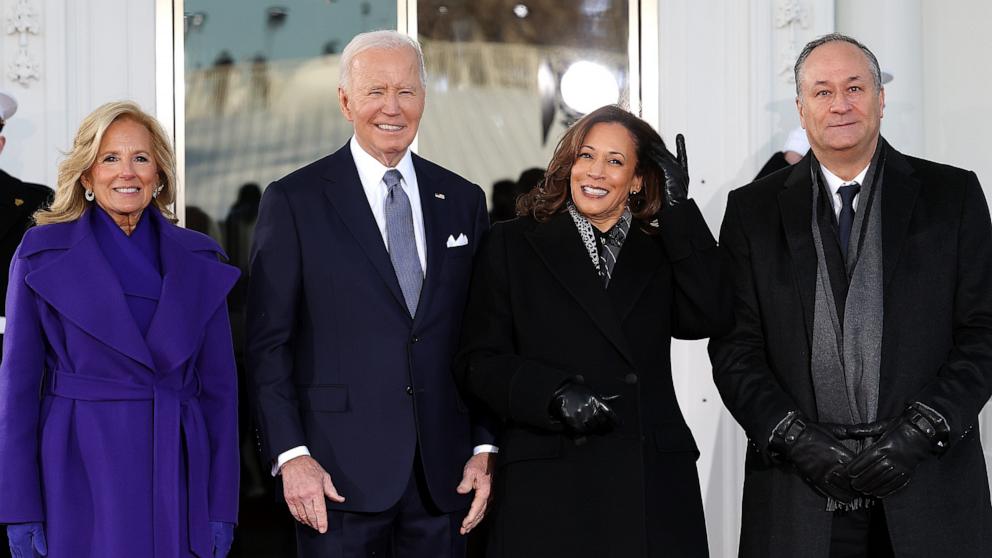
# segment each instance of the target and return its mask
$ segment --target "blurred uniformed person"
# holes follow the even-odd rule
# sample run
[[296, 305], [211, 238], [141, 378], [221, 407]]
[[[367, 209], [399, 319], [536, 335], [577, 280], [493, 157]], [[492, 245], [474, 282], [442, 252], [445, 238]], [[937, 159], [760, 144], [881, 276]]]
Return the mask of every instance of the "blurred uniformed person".
[[[32, 215], [41, 207], [49, 202], [52, 191], [45, 186], [23, 182], [2, 170], [4, 160], [0, 159], [0, 270], [0, 335], [0, 358], [2, 358], [2, 335], [5, 328], [5, 304], [8, 281], [8, 273], [12, 257], [24, 233], [33, 223]], [[0, 91], [0, 155], [4, 150], [6, 139], [2, 132], [7, 122], [17, 110], [17, 103], [13, 96]]]

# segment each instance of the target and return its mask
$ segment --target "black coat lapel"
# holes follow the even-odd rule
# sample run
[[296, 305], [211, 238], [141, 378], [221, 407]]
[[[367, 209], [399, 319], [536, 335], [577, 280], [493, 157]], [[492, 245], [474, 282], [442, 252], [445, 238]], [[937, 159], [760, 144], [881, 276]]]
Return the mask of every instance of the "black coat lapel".
[[[427, 165], [423, 164], [421, 159], [414, 154], [413, 158], [424, 221], [427, 269], [425, 275], [425, 279], [418, 304], [417, 317], [423, 317], [429, 308], [435, 292], [437, 290], [447, 252], [446, 234], [451, 234], [449, 223], [448, 197], [447, 186], [435, 173], [431, 173]], [[434, 195], [440, 193], [441, 197]]]
[[607, 291], [621, 324], [634, 307], [662, 263], [660, 241], [641, 231], [637, 222], [633, 222], [619, 255]]
[[886, 141], [884, 145], [885, 164], [882, 179], [882, 232], [883, 254], [883, 288], [887, 288], [894, 274], [907, 232], [920, 187], [920, 181], [912, 176], [913, 170], [909, 163], [903, 155], [889, 146]]
[[795, 285], [802, 303], [808, 342], [812, 337], [812, 325], [814, 306], [817, 261], [815, 249], [812, 238], [812, 182], [810, 172], [811, 155], [808, 154], [804, 159], [795, 165], [787, 178], [783, 189], [778, 196], [782, 222], [792, 261]]
[[527, 233], [526, 237], [551, 273], [587, 313], [606, 337], [630, 363], [634, 363], [631, 353], [621, 327], [617, 312], [602, 285], [571, 216], [567, 212], [552, 216], [550, 221]]
[[363, 189], [357, 169], [351, 155], [348, 144], [336, 153], [323, 176], [327, 181], [324, 190], [325, 195], [375, 268], [383, 281], [402, 308], [406, 309], [406, 304], [387, 250]]

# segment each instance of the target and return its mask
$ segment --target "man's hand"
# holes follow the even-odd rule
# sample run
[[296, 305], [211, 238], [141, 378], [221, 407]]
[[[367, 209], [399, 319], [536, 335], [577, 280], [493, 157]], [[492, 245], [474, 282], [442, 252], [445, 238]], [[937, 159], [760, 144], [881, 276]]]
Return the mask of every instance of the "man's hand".
[[473, 456], [467, 462], [463, 470], [463, 479], [456, 489], [459, 494], [467, 494], [474, 490], [475, 492], [470, 508], [461, 525], [460, 534], [465, 535], [479, 524], [485, 515], [491, 490], [491, 485], [494, 454], [489, 452], [484, 452]]
[[311, 456], [299, 456], [285, 463], [280, 470], [283, 481], [283, 490], [285, 499], [291, 513], [296, 520], [322, 533], [327, 531], [327, 513], [324, 497], [339, 503], [344, 502], [345, 498], [337, 493], [330, 476]]
[[792, 412], [776, 427], [770, 440], [769, 449], [794, 465], [805, 481], [820, 493], [841, 502], [848, 503], [857, 498], [857, 493], [850, 487], [850, 480], [845, 473], [847, 465], [854, 460], [855, 454], [840, 442], [837, 436], [839, 432], [831, 425], [821, 425], [807, 421], [797, 413]]
[[933, 410], [915, 402], [898, 418], [869, 425], [876, 430], [884, 430], [881, 438], [864, 450], [849, 465], [852, 487], [862, 493], [877, 498], [885, 498], [908, 485], [917, 466], [923, 461], [942, 452], [948, 437], [948, 429], [943, 417]]

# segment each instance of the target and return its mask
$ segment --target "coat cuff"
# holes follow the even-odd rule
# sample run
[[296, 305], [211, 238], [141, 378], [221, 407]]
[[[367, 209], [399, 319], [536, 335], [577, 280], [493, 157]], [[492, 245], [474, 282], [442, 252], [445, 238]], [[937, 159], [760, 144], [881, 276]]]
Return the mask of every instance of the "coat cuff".
[[693, 253], [716, 246], [716, 241], [701, 214], [694, 200], [690, 199], [662, 211], [658, 219], [660, 237], [670, 260], [674, 262], [687, 258]]

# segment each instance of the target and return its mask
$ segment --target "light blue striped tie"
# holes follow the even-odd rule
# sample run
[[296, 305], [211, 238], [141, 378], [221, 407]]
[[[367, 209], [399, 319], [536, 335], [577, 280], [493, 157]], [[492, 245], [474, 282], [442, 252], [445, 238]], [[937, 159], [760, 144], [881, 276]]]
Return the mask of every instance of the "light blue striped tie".
[[390, 169], [384, 174], [383, 181], [389, 189], [384, 205], [389, 255], [411, 317], [415, 316], [424, 279], [416, 244], [410, 200], [400, 185], [402, 175], [397, 169]]

